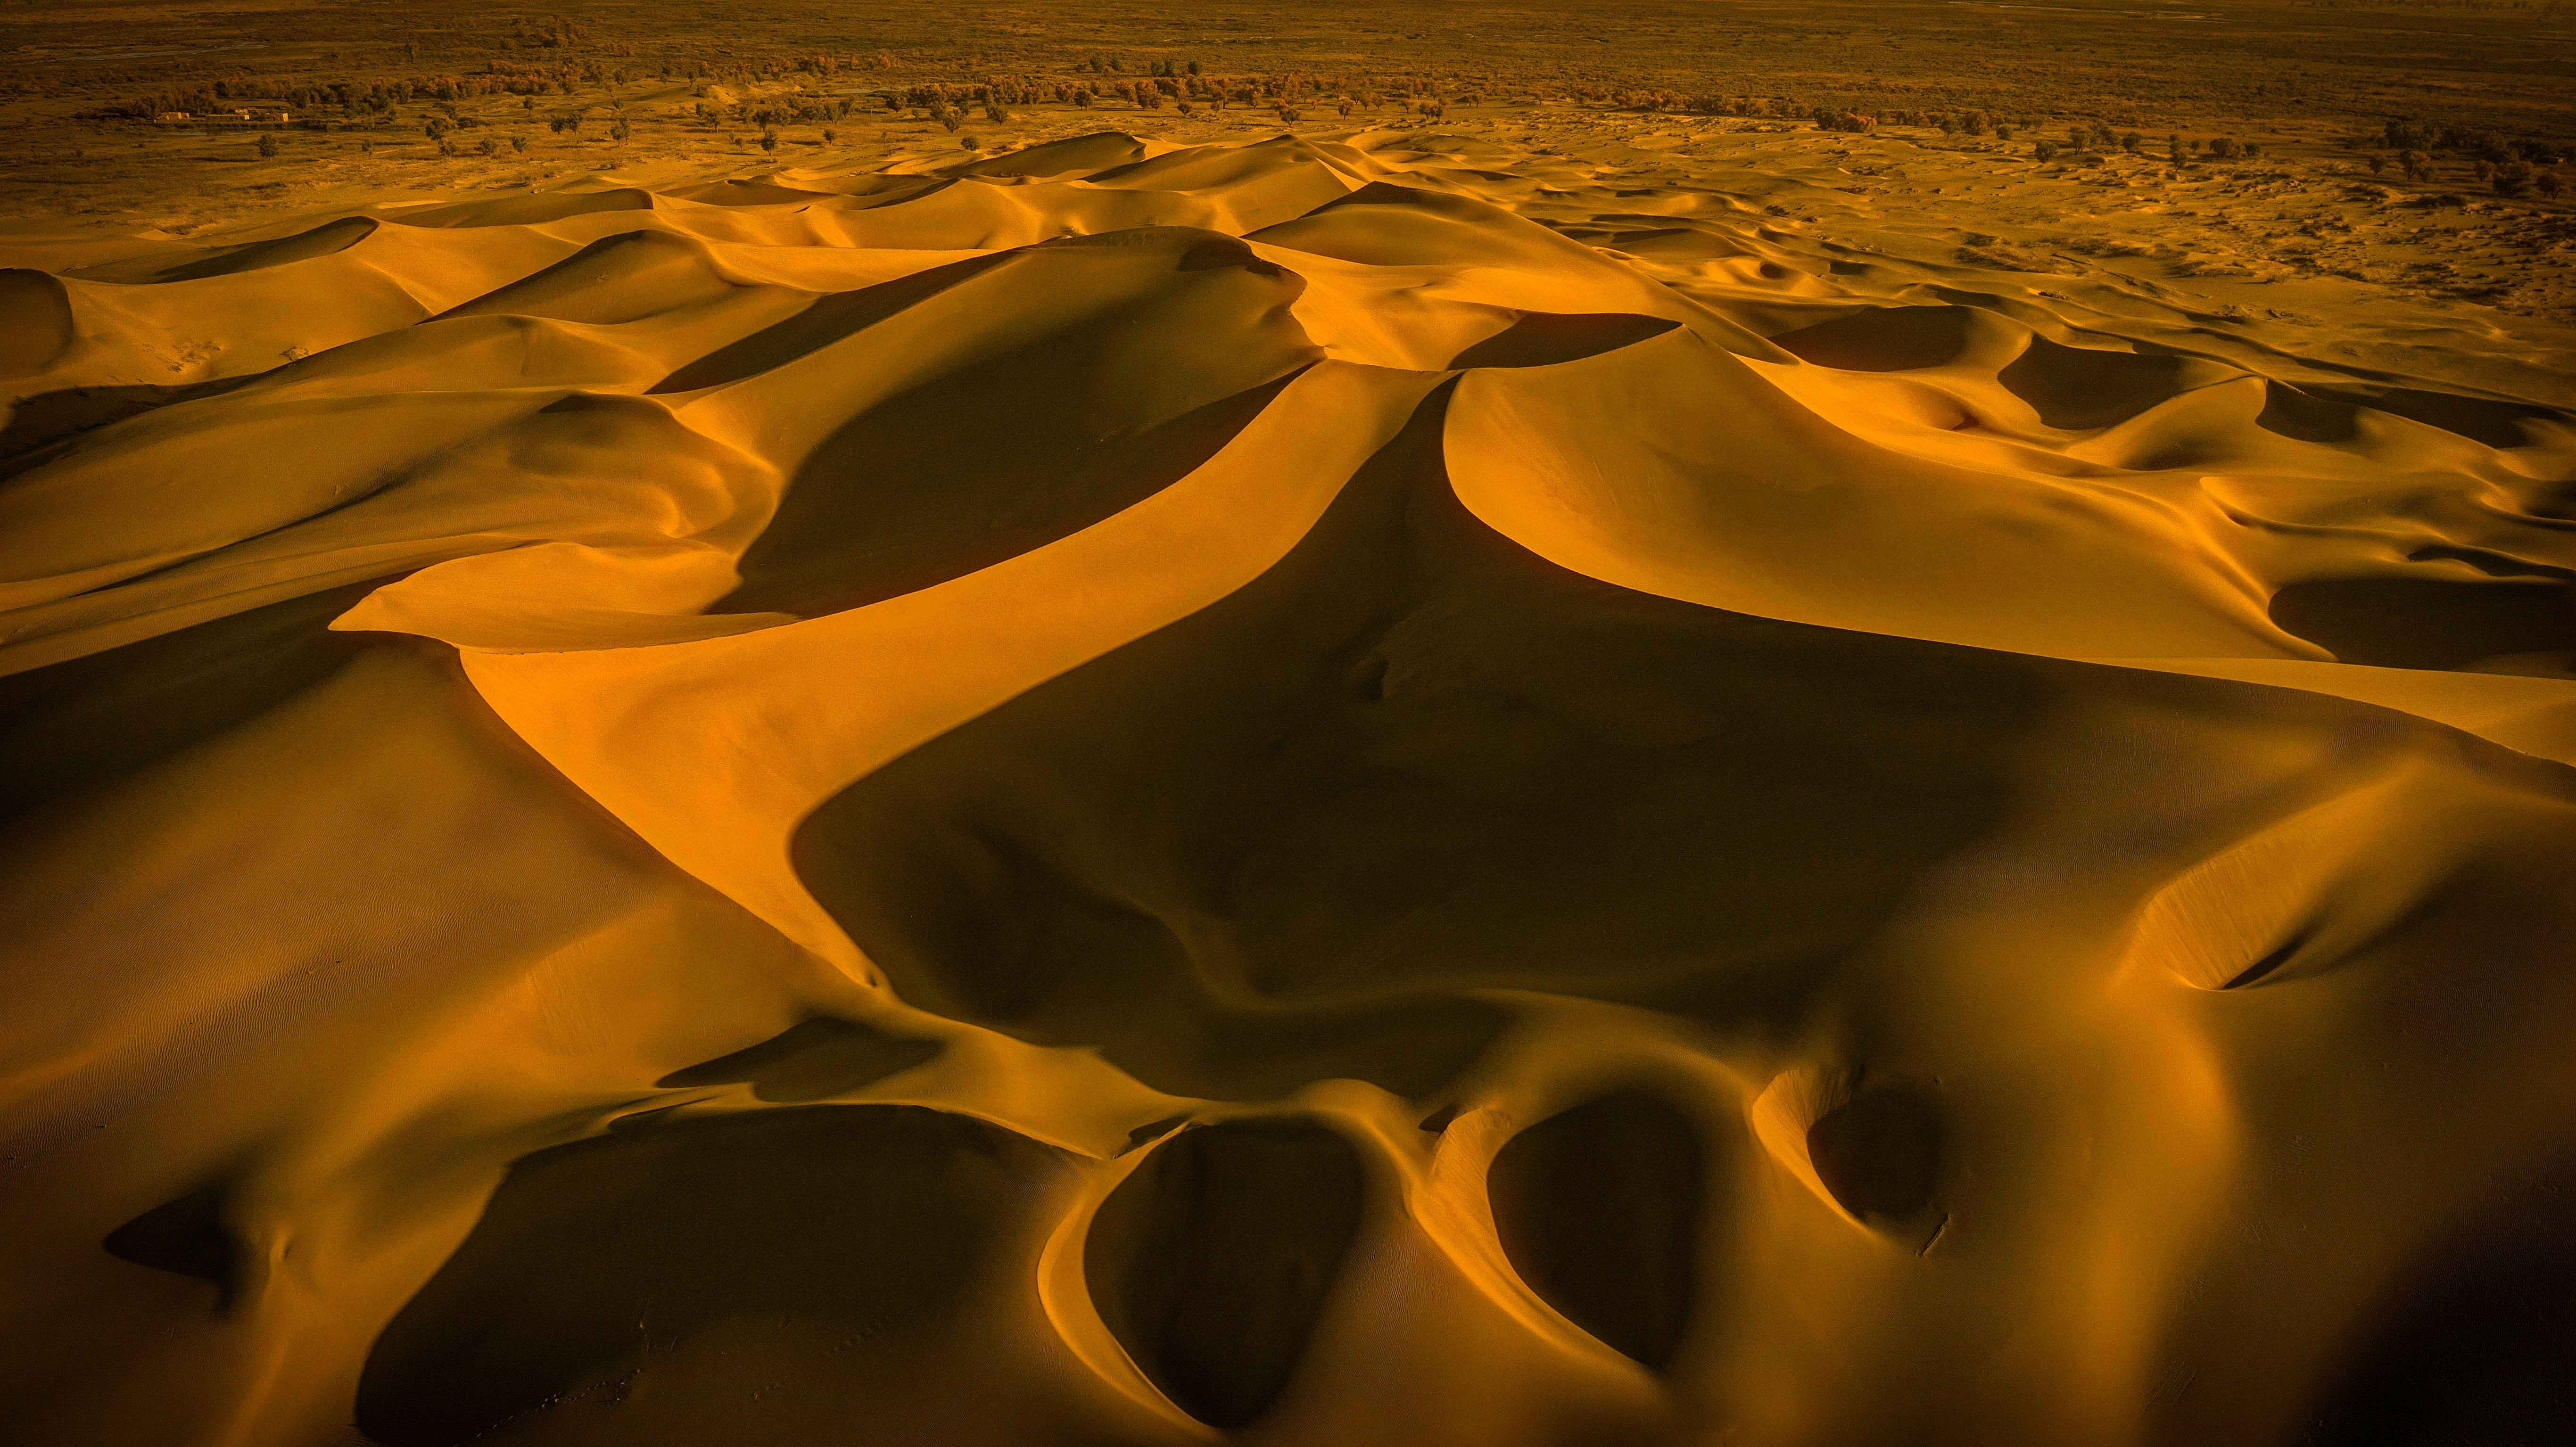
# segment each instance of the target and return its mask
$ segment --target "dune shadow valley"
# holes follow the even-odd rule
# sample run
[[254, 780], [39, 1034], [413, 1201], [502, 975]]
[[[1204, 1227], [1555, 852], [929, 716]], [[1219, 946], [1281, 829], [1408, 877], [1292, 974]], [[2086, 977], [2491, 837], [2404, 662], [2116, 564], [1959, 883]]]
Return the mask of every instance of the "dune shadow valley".
[[0, 1447], [2548, 1447], [2576, 1443], [2576, 88], [2576, 0], [1136, 0], [637, 0], [528, 12], [474, 0], [69, 0], [0, 12], [0, 1400]]

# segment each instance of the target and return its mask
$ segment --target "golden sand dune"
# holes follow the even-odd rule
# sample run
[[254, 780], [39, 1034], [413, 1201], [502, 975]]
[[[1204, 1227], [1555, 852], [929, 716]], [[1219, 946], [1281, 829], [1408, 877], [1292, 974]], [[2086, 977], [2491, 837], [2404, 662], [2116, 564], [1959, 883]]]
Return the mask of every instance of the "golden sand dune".
[[0, 272], [0, 364], [18, 401], [0, 438], [3, 1218], [1, 1436], [30, 1443], [541, 1443], [2012, 1444], [2545, 1442], [2570, 1421], [2576, 1123], [2576, 422], [2555, 403], [2410, 369], [2423, 341], [2354, 325], [2329, 349], [2174, 295], [1862, 250], [1703, 186], [1605, 181], [1488, 140], [1371, 132], [1185, 148], [1104, 133], [975, 161], [372, 208], [247, 237]]

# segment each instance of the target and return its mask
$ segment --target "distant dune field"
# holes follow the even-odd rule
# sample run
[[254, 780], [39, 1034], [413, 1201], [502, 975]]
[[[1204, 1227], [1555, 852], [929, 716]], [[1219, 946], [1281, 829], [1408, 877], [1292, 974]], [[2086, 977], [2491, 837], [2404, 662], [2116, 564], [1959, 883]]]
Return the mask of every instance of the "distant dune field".
[[[1605, 142], [1529, 120], [1455, 128], [1420, 119], [1174, 140], [1111, 128], [969, 153], [945, 136], [878, 155], [332, 205], [193, 237], [60, 235], [0, 279], [0, 942], [0, 1442], [39, 1444], [1614, 1444], [2306, 1447], [2563, 1442], [2576, 1425], [2576, 426], [2560, 332], [2409, 305], [2125, 222], [2163, 281], [2001, 234], [1938, 240], [1936, 196], [1998, 174], [1927, 153], [1910, 179], [1821, 136], [1758, 153], [1681, 129]], [[2076, 184], [2011, 173], [2017, 206], [2071, 206]]]

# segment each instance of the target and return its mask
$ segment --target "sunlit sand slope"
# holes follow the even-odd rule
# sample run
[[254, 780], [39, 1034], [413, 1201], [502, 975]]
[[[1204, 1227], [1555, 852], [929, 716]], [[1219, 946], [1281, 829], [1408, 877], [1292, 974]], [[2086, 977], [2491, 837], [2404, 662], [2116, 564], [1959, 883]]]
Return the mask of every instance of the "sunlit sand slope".
[[2576, 1051], [2576, 424], [2555, 402], [2445, 381], [2420, 339], [2347, 329], [2327, 354], [2186, 297], [1865, 252], [1703, 185], [1614, 185], [1490, 142], [1365, 133], [1190, 149], [1104, 134], [972, 162], [383, 207], [236, 239], [0, 273], [0, 832], [0, 1438], [35, 1443], [1595, 1444], [2317, 1444], [2552, 1441], [2576, 1417]]

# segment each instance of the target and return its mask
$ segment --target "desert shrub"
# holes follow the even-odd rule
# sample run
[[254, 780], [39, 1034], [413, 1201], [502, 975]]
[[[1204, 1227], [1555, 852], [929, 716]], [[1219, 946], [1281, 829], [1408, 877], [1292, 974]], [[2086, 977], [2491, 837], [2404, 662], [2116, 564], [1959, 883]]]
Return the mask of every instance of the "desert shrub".
[[1984, 110], [1970, 110], [1962, 119], [1962, 128], [1971, 136], [1981, 136], [1988, 133], [1991, 126], [1991, 119]]
[[279, 144], [274, 134], [264, 133], [258, 137], [256, 145], [257, 154], [264, 158], [274, 158], [279, 152]]
[[1301, 120], [1301, 112], [1294, 108], [1282, 106], [1277, 110], [1278, 118], [1284, 123], [1293, 124]]
[[985, 113], [989, 122], [996, 124], [1007, 123], [1011, 118], [1010, 112], [999, 97], [986, 100]]
[[1860, 133], [1875, 129], [1876, 118], [1827, 107], [1818, 107], [1810, 114], [1818, 129], [1837, 132]]
[[2140, 133], [2132, 131], [2122, 135], [2120, 139], [2121, 148], [2128, 153], [2135, 154], [2141, 153], [2143, 149], [2144, 139]]
[[[612, 123], [609, 134], [612, 140], [622, 142], [628, 139], [631, 134], [631, 129], [625, 120], [621, 118]], [[485, 144], [488, 154], [492, 144], [487, 140]]]
[[2419, 151], [2411, 149], [2401, 152], [2397, 162], [2409, 180], [2422, 181], [2430, 176], [2429, 158]]
[[495, 138], [487, 136], [478, 143], [477, 149], [480, 154], [488, 158], [496, 156], [501, 148], [499, 141]]
[[2513, 160], [2494, 167], [2489, 182], [2496, 194], [2510, 199], [2520, 197], [2530, 189], [2534, 178], [2534, 170], [2528, 162]]
[[2383, 129], [2382, 139], [2387, 147], [2403, 151], [2421, 150], [2433, 146], [2437, 134], [2429, 124], [2421, 120], [2400, 118], [2387, 121]]
[[2365, 163], [2370, 173], [2376, 176], [2384, 170], [2386, 163], [2385, 158], [2378, 154], [2374, 153], [2367, 157]]
[[975, 152], [983, 147], [979, 136], [970, 133], [961, 137], [959, 143], [962, 149]]
[[2232, 160], [2241, 157], [2245, 152], [2243, 146], [2231, 137], [2221, 136], [2212, 139], [2208, 144], [2209, 153], [2218, 160]]
[[2534, 177], [2532, 183], [2534, 190], [2544, 198], [2555, 199], [2562, 191], [2562, 181], [2554, 170], [2541, 170]]
[[510, 137], [510, 144], [514, 152], [523, 153], [527, 147], [527, 140], [523, 134], [513, 133]]
[[2116, 136], [2108, 123], [2098, 118], [2091, 122], [2086, 132], [2087, 148], [2107, 150], [2116, 144]]
[[1073, 100], [1074, 104], [1079, 107], [1090, 107], [1093, 103], [1093, 96], [1086, 90], [1078, 90], [1074, 93]]
[[827, 127], [821, 133], [821, 140], [828, 145], [836, 142], [836, 134], [834, 130]]
[[2171, 164], [2179, 166], [2187, 163], [2189, 153], [2183, 139], [2177, 133], [2168, 136], [2168, 158]]
[[2034, 143], [2034, 154], [2039, 163], [2053, 162], [2060, 153], [2060, 146], [2053, 141], [2042, 140]]
[[758, 144], [765, 153], [774, 153], [778, 144], [778, 139], [775, 131], [764, 128], [758, 139]]
[[1194, 113], [1194, 107], [1191, 101], [1185, 99], [1177, 102], [1175, 107], [1177, 112], [1184, 116]]
[[434, 115], [425, 123], [424, 132], [431, 140], [437, 140], [446, 136], [451, 128], [450, 122], [444, 117]]
[[2012, 124], [1999, 123], [1994, 128], [1994, 134], [2000, 140], [2009, 141], [2013, 137], [2016, 128]]

